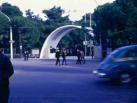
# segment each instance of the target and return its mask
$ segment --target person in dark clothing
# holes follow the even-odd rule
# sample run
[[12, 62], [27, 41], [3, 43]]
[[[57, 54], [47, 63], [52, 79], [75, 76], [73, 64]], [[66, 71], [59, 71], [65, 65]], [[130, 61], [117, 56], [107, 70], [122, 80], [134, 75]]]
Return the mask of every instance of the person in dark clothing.
[[28, 50], [25, 50], [24, 55], [24, 60], [27, 61], [28, 61], [29, 55], [29, 54]]
[[0, 43], [0, 103], [8, 103], [9, 93], [9, 79], [11, 76], [11, 74], [12, 76], [14, 72], [13, 67], [8, 57], [3, 54], [2, 51], [2, 46]]
[[81, 55], [81, 61], [84, 65], [85, 64], [85, 60], [84, 51], [80, 51]]
[[60, 52], [59, 48], [56, 52], [55, 56], [56, 58], [56, 65], [58, 65], [58, 63], [60, 67], [60, 59], [59, 60], [60, 56]]
[[66, 60], [66, 54], [67, 56], [66, 50], [63, 50], [62, 55], [63, 60], [62, 61], [62, 65], [65, 65], [63, 64], [67, 65]]
[[94, 54], [94, 47], [92, 45], [91, 51], [92, 49], [91, 54], [91, 56], [93, 60]]
[[76, 64], [81, 64], [81, 54], [79, 49], [77, 49], [77, 60]]

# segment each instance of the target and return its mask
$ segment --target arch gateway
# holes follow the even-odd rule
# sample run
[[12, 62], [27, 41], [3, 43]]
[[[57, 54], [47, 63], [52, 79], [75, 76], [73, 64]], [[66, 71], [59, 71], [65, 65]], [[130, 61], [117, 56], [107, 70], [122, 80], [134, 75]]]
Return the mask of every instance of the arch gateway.
[[[43, 45], [40, 55], [40, 59], [48, 58], [47, 59], [55, 58], [55, 53], [51, 53], [50, 50], [52, 48], [56, 49], [59, 42], [67, 33], [73, 30], [77, 29], [81, 29], [82, 27], [81, 26], [71, 25], [68, 25], [60, 27], [55, 30], [48, 36]], [[91, 27], [87, 27], [85, 28], [91, 32], [93, 32], [93, 29]]]
[[40, 55], [40, 59], [49, 58], [50, 59], [51, 58], [55, 58], [55, 53], [50, 53], [50, 49], [53, 48], [55, 48], [56, 49], [59, 42], [67, 33], [71, 31], [76, 29], [80, 29], [81, 27], [82, 26], [71, 25], [68, 25], [60, 27], [55, 30], [48, 36], [43, 45]]

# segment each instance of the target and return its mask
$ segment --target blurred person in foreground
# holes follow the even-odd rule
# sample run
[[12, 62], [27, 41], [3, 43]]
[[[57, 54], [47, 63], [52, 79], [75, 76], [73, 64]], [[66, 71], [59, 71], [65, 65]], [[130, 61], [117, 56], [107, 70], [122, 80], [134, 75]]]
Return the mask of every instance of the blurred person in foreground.
[[9, 79], [14, 72], [13, 67], [9, 58], [2, 53], [2, 45], [0, 42], [0, 103], [8, 103], [9, 95], [10, 91], [9, 93]]

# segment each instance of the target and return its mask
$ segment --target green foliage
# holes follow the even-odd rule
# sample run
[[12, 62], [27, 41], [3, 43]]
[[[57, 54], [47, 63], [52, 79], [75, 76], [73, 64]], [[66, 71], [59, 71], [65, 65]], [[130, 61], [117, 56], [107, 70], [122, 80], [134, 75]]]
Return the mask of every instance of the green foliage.
[[27, 17], [32, 19], [34, 17], [34, 13], [30, 10], [32, 9], [28, 9], [27, 11], [26, 9], [26, 15]]
[[68, 18], [68, 16], [63, 17], [62, 14], [63, 16], [64, 11], [65, 10], [63, 10], [59, 7], [55, 7], [54, 5], [54, 7], [48, 10], [43, 10], [43, 12], [46, 16], [47, 18], [46, 24], [51, 25], [55, 25], [67, 23], [71, 23], [70, 22]]
[[[41, 35], [41, 39], [43, 43], [41, 44], [43, 44], [46, 38], [51, 32], [60, 27], [68, 24], [71, 24], [71, 22], [68, 17], [69, 16], [63, 16], [64, 12], [64, 10], [63, 10], [59, 7], [55, 7], [54, 5], [54, 7], [48, 10], [43, 10], [43, 12], [46, 16], [47, 20], [44, 22], [45, 26], [45, 28], [43, 32], [45, 35]], [[63, 40], [59, 43], [59, 47], [61, 47], [62, 44], [62, 47], [66, 48], [68, 46], [69, 42], [72, 42], [70, 41], [71, 37], [70, 36], [66, 36], [66, 37], [62, 39]], [[65, 41], [67, 41], [67, 44], [65, 44]]]
[[104, 50], [106, 49], [106, 45], [107, 43], [111, 44], [112, 49], [114, 49], [121, 46], [133, 44], [137, 44], [137, 9], [136, 3], [135, 5], [136, 0], [116, 0], [116, 1], [112, 3], [108, 3], [104, 5], [100, 6], [96, 9], [95, 10], [93, 14], [93, 20], [95, 21], [95, 25], [93, 25], [95, 37], [99, 43], [99, 39], [101, 39], [102, 45]]
[[[13, 31], [13, 39], [15, 40], [14, 47], [16, 47], [18, 52], [19, 50], [20, 38], [23, 45], [23, 48], [30, 48], [28, 49], [37, 48], [41, 48], [45, 40], [51, 32], [58, 28], [58, 27], [66, 25], [71, 25], [72, 21], [69, 20], [69, 16], [63, 16], [64, 12], [65, 11], [60, 8], [62, 7], [55, 7], [55, 6], [52, 8], [47, 10], [43, 10], [43, 12], [46, 18], [45, 22], [38, 16], [40, 15], [34, 15], [33, 10], [32, 12], [29, 8], [26, 12], [26, 17], [23, 16], [22, 13], [18, 7], [7, 3], [3, 3], [1, 6], [0, 10], [11, 18], [11, 24], [8, 20], [3, 14], [0, 14], [0, 40], [9, 40], [9, 29], [10, 25], [12, 25]], [[112, 3], [108, 3], [99, 7], [95, 9], [94, 13], [92, 15], [92, 27], [94, 30], [95, 38], [98, 43], [102, 43], [103, 48], [105, 51], [107, 47], [106, 44], [108, 44], [114, 49], [116, 48], [124, 45], [137, 44], [137, 4], [136, 0], [116, 0], [116, 1]], [[85, 34], [87, 39], [88, 40], [93, 39], [88, 33], [88, 31], [78, 29], [76, 30], [71, 32], [66, 35], [60, 42], [58, 46], [62, 48], [68, 48], [74, 50], [77, 48], [81, 48], [84, 49], [83, 46], [83, 42], [85, 39]], [[74, 22], [72, 23], [76, 25], [80, 25], [84, 28], [85, 27], [89, 27], [90, 17], [90, 13], [86, 14], [86, 22], [87, 20], [86, 24], [84, 15], [83, 18], [79, 21]]]
[[10, 24], [7, 18], [2, 14], [0, 14], [0, 35], [4, 35], [8, 33], [6, 32], [10, 31], [8, 30], [9, 28], [9, 24]]
[[[5, 14], [11, 19], [11, 23], [8, 20], [4, 15], [0, 15], [0, 34], [8, 34], [8, 35], [5, 40], [5, 36], [1, 35], [0, 38], [0, 40], [4, 41], [7, 43], [8, 43], [9, 37], [9, 29], [10, 25], [12, 26], [13, 32], [13, 39], [15, 40], [14, 47], [14, 49], [15, 47], [17, 52], [20, 52], [20, 42], [22, 43], [24, 50], [25, 48], [29, 49], [36, 48], [42, 49], [40, 48], [42, 47], [44, 42], [50, 33], [59, 27], [66, 25], [71, 25], [72, 23], [73, 22], [69, 20], [69, 16], [63, 16], [64, 12], [60, 7], [54, 7], [48, 10], [43, 10], [43, 14], [44, 13], [47, 20], [43, 21], [39, 16], [40, 15], [34, 15], [33, 11], [31, 11], [31, 9], [26, 10], [26, 17], [23, 16], [21, 11], [20, 10], [17, 6], [12, 6], [12, 5], [7, 3], [3, 3], [1, 6], [1, 11]], [[80, 30], [78, 29], [67, 34], [60, 42], [58, 46], [62, 48], [68, 48], [74, 50], [79, 47], [82, 48], [83, 46], [83, 44], [85, 32], [84, 30]], [[82, 25], [83, 20], [79, 21], [76, 23]], [[88, 23], [89, 21], [89, 15], [88, 17]], [[87, 38], [89, 38], [88, 35]]]
[[14, 16], [22, 16], [22, 14], [23, 14], [17, 6], [12, 6], [11, 4], [7, 3], [3, 3], [1, 6], [1, 11], [11, 17]]

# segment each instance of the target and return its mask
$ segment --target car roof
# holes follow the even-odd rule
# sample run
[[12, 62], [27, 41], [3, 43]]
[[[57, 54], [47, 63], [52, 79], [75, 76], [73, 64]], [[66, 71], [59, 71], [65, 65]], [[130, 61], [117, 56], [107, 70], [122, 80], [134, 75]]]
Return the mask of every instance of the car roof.
[[118, 48], [119, 49], [128, 49], [137, 48], [137, 45], [128, 45], [130, 46], [126, 46]]
[[120, 55], [118, 54], [124, 51], [135, 50], [133, 49], [137, 50], [137, 45], [128, 45], [130, 46], [125, 46], [118, 48], [111, 53], [110, 56], [113, 56]]

